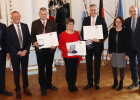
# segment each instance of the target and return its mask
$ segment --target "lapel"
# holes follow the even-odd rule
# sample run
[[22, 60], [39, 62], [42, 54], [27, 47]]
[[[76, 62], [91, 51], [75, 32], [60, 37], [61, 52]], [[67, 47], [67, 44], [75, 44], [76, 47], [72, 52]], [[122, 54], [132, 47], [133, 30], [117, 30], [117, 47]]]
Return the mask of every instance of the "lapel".
[[24, 43], [26, 33], [24, 28], [24, 24], [21, 23], [21, 28], [23, 39], [23, 45]]
[[46, 32], [47, 33], [49, 33], [51, 30], [51, 24], [49, 19], [47, 19], [46, 28], [45, 26]]
[[95, 25], [99, 25], [100, 23], [99, 24], [100, 20], [98, 15], [96, 21]]
[[43, 25], [40, 19], [39, 18], [37, 27], [39, 30], [38, 29], [40, 35], [41, 34], [43, 33]]
[[12, 29], [12, 34], [14, 38], [15, 36], [15, 39], [19, 41], [18, 38], [18, 36], [16, 30], [14, 26], [14, 25], [13, 23], [11, 29], [12, 27], [11, 31]]
[[135, 30], [134, 32], [135, 32], [137, 28], [138, 29], [140, 21], [139, 23], [140, 19], [140, 16], [139, 18], [138, 16], [136, 25]]

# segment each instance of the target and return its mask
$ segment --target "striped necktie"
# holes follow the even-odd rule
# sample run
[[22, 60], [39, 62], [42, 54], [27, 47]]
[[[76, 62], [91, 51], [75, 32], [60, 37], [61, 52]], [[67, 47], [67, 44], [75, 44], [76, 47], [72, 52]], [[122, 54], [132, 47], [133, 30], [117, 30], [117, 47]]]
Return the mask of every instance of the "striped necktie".
[[20, 45], [20, 48], [23, 48], [23, 39], [21, 34], [22, 34], [18, 23], [17, 25], [18, 37]]
[[135, 30], [135, 24], [136, 26], [135, 22], [136, 24], [136, 19], [134, 17], [132, 20], [132, 28], [131, 26], [133, 33]]

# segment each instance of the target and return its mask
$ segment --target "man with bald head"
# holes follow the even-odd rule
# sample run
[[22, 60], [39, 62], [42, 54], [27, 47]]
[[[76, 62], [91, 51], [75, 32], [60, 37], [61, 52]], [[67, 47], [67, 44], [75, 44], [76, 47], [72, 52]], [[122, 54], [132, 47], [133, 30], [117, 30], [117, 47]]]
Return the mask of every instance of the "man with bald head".
[[[129, 50], [129, 56], [130, 66], [131, 76], [133, 83], [127, 88], [130, 89], [131, 89], [135, 87], [138, 87], [140, 83], [140, 79], [139, 81], [140, 77], [140, 17], [138, 15], [138, 10], [135, 6], [131, 6], [129, 9], [129, 11], [130, 17], [125, 20], [125, 23], [126, 29], [127, 27], [130, 34]], [[137, 66], [136, 62], [136, 58], [137, 56], [138, 64], [138, 68], [137, 68], [136, 64]]]

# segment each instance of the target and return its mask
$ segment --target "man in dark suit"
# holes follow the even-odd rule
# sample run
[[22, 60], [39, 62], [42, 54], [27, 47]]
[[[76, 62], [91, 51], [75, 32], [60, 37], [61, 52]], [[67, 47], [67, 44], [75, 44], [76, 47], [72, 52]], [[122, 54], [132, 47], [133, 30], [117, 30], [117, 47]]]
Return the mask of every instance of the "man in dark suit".
[[46, 95], [46, 89], [49, 88], [53, 90], [57, 90], [57, 88], [56, 87], [52, 85], [52, 67], [54, 56], [54, 52], [55, 54], [56, 47], [53, 46], [50, 48], [39, 49], [39, 47], [36, 37], [36, 35], [41, 34], [52, 32], [55, 32], [56, 30], [56, 25], [54, 21], [52, 20], [47, 19], [47, 9], [43, 7], [41, 7], [39, 13], [40, 19], [36, 20], [32, 22], [31, 36], [31, 40], [33, 44], [33, 45], [35, 48], [37, 59], [39, 74], [39, 82], [41, 90], [41, 95], [44, 96]]
[[[125, 20], [125, 24], [126, 28], [128, 28], [130, 35], [129, 50], [129, 56], [130, 66], [131, 76], [133, 83], [127, 88], [130, 89], [131, 89], [138, 86], [140, 83], [138, 83], [138, 82], [140, 78], [140, 17], [138, 17], [138, 10], [135, 6], [131, 6], [129, 10], [129, 13], [131, 17], [130, 17]], [[138, 69], [136, 66], [136, 55], [138, 59], [137, 58], [138, 62]]]
[[19, 12], [17, 11], [13, 11], [11, 15], [12, 20], [12, 24], [7, 28], [6, 41], [7, 46], [7, 50], [10, 55], [13, 69], [14, 76], [14, 80], [16, 88], [15, 87], [16, 93], [16, 98], [21, 98], [21, 88], [19, 82], [20, 84], [20, 65], [22, 70], [23, 87], [24, 93], [29, 96], [32, 96], [32, 93], [29, 91], [28, 86], [28, 77], [27, 73], [28, 65], [28, 61], [30, 49], [31, 40], [29, 30], [27, 24], [21, 23], [20, 21], [20, 17], [21, 19]]
[[[103, 19], [98, 16], [97, 15], [97, 6], [95, 4], [91, 4], [90, 7], [90, 15], [92, 16], [85, 17], [83, 23], [81, 32], [81, 36], [82, 40], [84, 38], [83, 33], [83, 26], [87, 26], [102, 25], [103, 27], [103, 35], [104, 39], [100, 40], [98, 39], [94, 39], [90, 40], [91, 42], [91, 44], [89, 45], [87, 45], [87, 52], [86, 59], [87, 75], [88, 83], [84, 89], [85, 89], [85, 90], [93, 87], [93, 65], [92, 67], [93, 59], [93, 54], [94, 56], [94, 78], [95, 88], [97, 91], [100, 87], [99, 88], [100, 76], [100, 72], [101, 56], [102, 52], [104, 48], [103, 45], [104, 45], [104, 41], [107, 37], [108, 35], [108, 31], [107, 26], [104, 20], [105, 19]], [[88, 40], [87, 42], [89, 42]]]
[[56, 19], [57, 27], [58, 34], [60, 35], [61, 33], [62, 32], [66, 30], [66, 25], [65, 21], [67, 16], [68, 10], [67, 9], [63, 7], [63, 3], [61, 0], [59, 3], [60, 8], [57, 9]]
[[5, 39], [6, 35], [6, 25], [1, 23], [0, 24], [0, 94], [4, 94], [9, 96], [13, 95], [13, 94], [5, 89], [5, 76], [6, 62], [6, 43]]

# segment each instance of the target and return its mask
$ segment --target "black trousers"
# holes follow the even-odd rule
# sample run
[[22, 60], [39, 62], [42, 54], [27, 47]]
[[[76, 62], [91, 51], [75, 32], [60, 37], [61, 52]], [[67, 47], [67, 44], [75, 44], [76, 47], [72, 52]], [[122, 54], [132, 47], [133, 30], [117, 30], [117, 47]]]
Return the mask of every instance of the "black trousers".
[[101, 59], [102, 49], [99, 47], [94, 47], [90, 49], [87, 48], [86, 63], [87, 71], [87, 75], [88, 83], [89, 85], [93, 84], [93, 55], [94, 57], [94, 82], [95, 84], [99, 84], [100, 80], [100, 69]]
[[6, 53], [2, 51], [0, 51], [0, 92], [5, 89], [5, 75], [6, 61]]
[[44, 90], [45, 89], [52, 84], [52, 67], [54, 56], [55, 50], [52, 50], [48, 48], [49, 49], [43, 49], [36, 51], [37, 59], [38, 66], [39, 72], [39, 76], [38, 77], [41, 90]]
[[66, 67], [66, 71], [65, 75], [67, 83], [69, 88], [71, 88], [75, 87], [76, 83], [77, 75], [78, 61], [78, 58], [64, 58], [65, 63]]
[[[117, 67], [112, 67], [113, 77], [113, 78], [117, 80], [118, 78], [118, 74]], [[126, 68], [118, 68], [120, 71], [120, 81], [123, 81], [124, 79], [125, 71], [124, 73], [125, 69]]]
[[[20, 84], [20, 71], [22, 71], [23, 89], [24, 87], [24, 89], [28, 87], [28, 73], [27, 75], [28, 67], [28, 63], [29, 55], [28, 54], [25, 56], [21, 57], [15, 54], [10, 54], [11, 56], [11, 60], [13, 69], [14, 79], [16, 89], [15, 87], [16, 92], [17, 91], [20, 91], [21, 88], [19, 82]], [[21, 64], [21, 68], [20, 66]]]
[[[140, 81], [140, 51], [136, 50], [137, 49], [132, 49], [130, 52], [129, 56], [130, 66], [131, 76], [133, 83], [137, 83], [138, 81], [139, 79]], [[137, 62], [138, 60], [138, 67], [137, 65], [136, 61]], [[137, 56], [137, 61], [136, 59]]]

